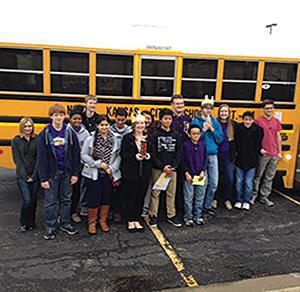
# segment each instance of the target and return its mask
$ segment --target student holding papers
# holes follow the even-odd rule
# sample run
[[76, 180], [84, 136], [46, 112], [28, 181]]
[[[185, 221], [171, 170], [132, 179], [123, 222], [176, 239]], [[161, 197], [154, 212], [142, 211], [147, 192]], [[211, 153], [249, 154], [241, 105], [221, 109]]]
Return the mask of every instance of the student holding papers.
[[157, 216], [161, 191], [166, 187], [167, 222], [179, 228], [182, 224], [177, 220], [176, 216], [175, 201], [177, 170], [180, 160], [180, 137], [178, 132], [171, 129], [172, 120], [173, 114], [171, 110], [167, 109], [162, 109], [160, 112], [160, 121], [161, 125], [153, 134], [150, 139], [153, 150], [153, 166], [152, 175], [154, 186], [151, 196], [149, 215], [150, 215], [150, 220], [149, 224], [153, 227], [157, 226]]
[[205, 194], [206, 184], [206, 179], [205, 172], [207, 157], [206, 147], [204, 141], [200, 140], [201, 135], [201, 131], [200, 126], [194, 125], [189, 127], [188, 132], [190, 138], [191, 139], [183, 143], [182, 150], [182, 167], [184, 171], [185, 176], [185, 180], [183, 189], [184, 197], [184, 221], [187, 226], [192, 226], [195, 224], [200, 225], [204, 223], [202, 216], [203, 203]]

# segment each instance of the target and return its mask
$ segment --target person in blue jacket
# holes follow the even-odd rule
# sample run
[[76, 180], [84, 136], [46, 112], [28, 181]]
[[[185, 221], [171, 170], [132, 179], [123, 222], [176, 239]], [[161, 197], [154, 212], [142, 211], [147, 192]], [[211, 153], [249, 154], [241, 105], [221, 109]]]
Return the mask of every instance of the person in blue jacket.
[[72, 186], [77, 183], [79, 174], [81, 168], [80, 159], [80, 147], [76, 133], [69, 128], [64, 123], [66, 113], [63, 105], [59, 104], [55, 104], [49, 108], [49, 115], [51, 119], [51, 123], [39, 134], [38, 139], [37, 155], [38, 167], [38, 173], [40, 178], [41, 186], [44, 190], [45, 194], [44, 199], [44, 224], [46, 231], [44, 238], [47, 240], [55, 239], [58, 220], [58, 209], [60, 213], [60, 224], [59, 229], [67, 234], [72, 235], [77, 233], [71, 222]]
[[224, 138], [222, 129], [220, 123], [217, 119], [212, 116], [213, 107], [214, 103], [213, 98], [209, 99], [206, 95], [205, 98], [202, 102], [201, 107], [202, 111], [200, 116], [196, 116], [190, 125], [192, 126], [195, 125], [199, 126], [202, 132], [202, 138], [206, 144], [207, 152], [207, 175], [208, 183], [204, 201], [204, 208], [203, 212], [205, 212], [211, 215], [215, 213], [212, 209], [212, 203], [216, 190], [217, 190], [219, 173], [218, 166], [218, 145], [222, 142]]

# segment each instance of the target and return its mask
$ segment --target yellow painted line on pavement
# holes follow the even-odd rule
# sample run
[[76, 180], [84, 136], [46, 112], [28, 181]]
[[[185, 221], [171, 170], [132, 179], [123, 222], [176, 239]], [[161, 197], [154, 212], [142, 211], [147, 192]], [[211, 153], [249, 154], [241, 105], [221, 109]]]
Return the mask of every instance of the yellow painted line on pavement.
[[158, 227], [151, 227], [148, 222], [149, 221], [146, 221], [150, 229], [155, 236], [158, 241], [160, 245], [163, 249], [172, 262], [176, 269], [179, 273], [186, 283], [188, 287], [194, 287], [199, 286], [199, 285], [192, 275], [185, 269], [184, 264], [182, 260], [176, 253], [172, 246]]
[[300, 206], [300, 202], [289, 196], [279, 191], [280, 190], [273, 189], [273, 191], [281, 196], [294, 203]]

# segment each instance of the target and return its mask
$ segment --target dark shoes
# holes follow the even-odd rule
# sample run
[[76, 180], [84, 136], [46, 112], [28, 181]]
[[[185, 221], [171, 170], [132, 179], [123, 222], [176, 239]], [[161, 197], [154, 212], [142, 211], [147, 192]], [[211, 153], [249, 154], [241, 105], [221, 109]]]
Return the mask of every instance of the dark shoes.
[[150, 227], [157, 227], [158, 222], [158, 218], [155, 216], [151, 216], [150, 219], [149, 223]]
[[214, 215], [217, 213], [211, 208], [206, 208], [208, 209], [203, 209], [203, 213], [205, 213], [210, 215]]
[[51, 231], [53, 232], [46, 232], [44, 235], [44, 239], [47, 240], [54, 240], [56, 236], [55, 232]]
[[178, 219], [176, 216], [174, 216], [170, 218], [167, 218], [167, 222], [176, 227], [181, 227], [182, 225], [182, 224]]
[[59, 229], [64, 232], [68, 234], [69, 235], [74, 235], [78, 233], [78, 229], [77, 231], [72, 225], [68, 226], [60, 226]]

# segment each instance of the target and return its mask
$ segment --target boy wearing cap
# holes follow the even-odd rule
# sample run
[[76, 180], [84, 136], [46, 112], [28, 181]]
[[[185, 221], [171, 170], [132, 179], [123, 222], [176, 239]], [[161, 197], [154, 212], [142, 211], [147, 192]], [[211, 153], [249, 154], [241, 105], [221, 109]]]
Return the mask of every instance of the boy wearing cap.
[[[75, 133], [78, 139], [79, 145], [81, 149], [85, 141], [90, 135], [82, 123], [83, 112], [80, 109], [76, 108], [71, 110], [69, 115], [69, 119], [70, 123], [67, 125], [67, 129], [69, 129]], [[79, 214], [79, 202], [82, 203], [86, 200], [85, 195], [86, 191], [83, 183], [81, 174], [80, 172], [77, 183], [73, 185], [72, 204], [72, 220], [76, 223], [82, 222]], [[80, 208], [82, 213], [86, 212], [84, 204], [80, 204]]]
[[222, 129], [220, 123], [217, 119], [212, 116], [213, 107], [214, 103], [213, 98], [209, 99], [206, 95], [203, 101], [202, 100], [201, 107], [202, 111], [200, 116], [196, 116], [192, 122], [191, 121], [191, 126], [196, 125], [200, 127], [204, 141], [206, 145], [207, 151], [207, 172], [208, 184], [205, 196], [204, 203], [204, 208], [203, 212], [205, 212], [211, 215], [215, 213], [212, 209], [212, 203], [216, 190], [217, 190], [219, 173], [218, 166], [218, 145], [222, 142], [224, 138]]

